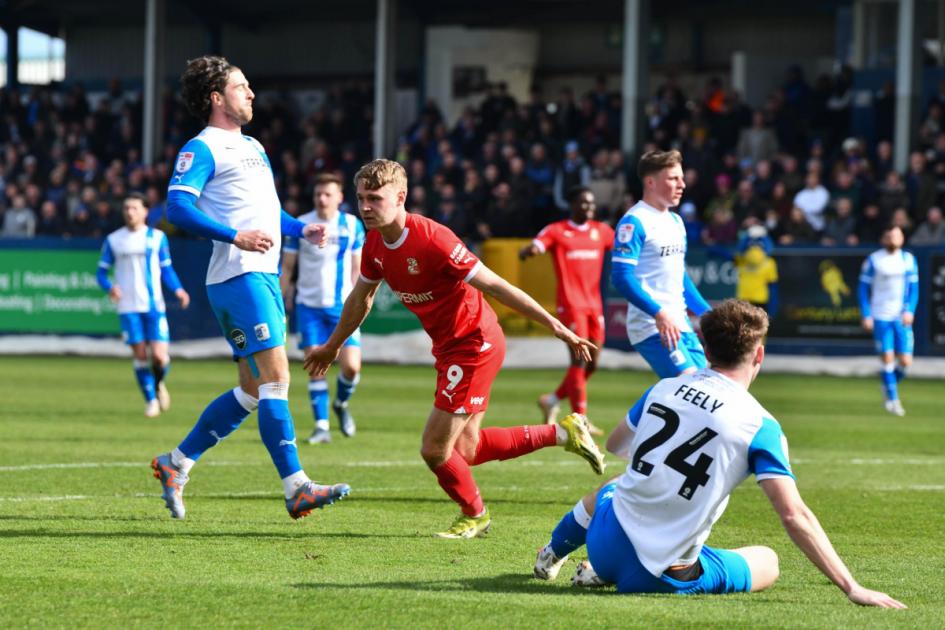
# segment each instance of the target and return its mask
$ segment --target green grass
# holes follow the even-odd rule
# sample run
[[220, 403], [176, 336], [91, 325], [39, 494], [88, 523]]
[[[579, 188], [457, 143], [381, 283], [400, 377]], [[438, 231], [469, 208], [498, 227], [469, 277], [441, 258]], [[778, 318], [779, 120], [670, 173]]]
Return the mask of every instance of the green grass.
[[[234, 385], [235, 367], [224, 361], [177, 361], [170, 378], [174, 407], [157, 420], [144, 419], [129, 360], [0, 357], [3, 404], [0, 423], [0, 627], [242, 626], [247, 627], [654, 627], [943, 627], [945, 464], [942, 381], [907, 381], [901, 388], [909, 415], [899, 420], [882, 412], [878, 380], [763, 375], [752, 391], [785, 427], [801, 491], [854, 573], [865, 585], [886, 591], [910, 605], [906, 612], [854, 607], [791, 544], [760, 491], [751, 480], [739, 488], [709, 541], [716, 546], [770, 545], [782, 556], [782, 578], [766, 593], [719, 597], [619, 596], [610, 591], [577, 591], [568, 584], [573, 560], [554, 584], [530, 578], [534, 553], [566, 510], [598, 481], [585, 463], [559, 449], [547, 449], [515, 461], [487, 464], [474, 471], [494, 517], [493, 531], [484, 539], [444, 542], [429, 535], [451, 523], [456, 511], [419, 459], [419, 438], [432, 398], [435, 376], [430, 368], [368, 366], [352, 406], [359, 424], [358, 437], [300, 450], [307, 472], [321, 481], [348, 481], [354, 489], [351, 498], [295, 523], [285, 514], [278, 478], [258, 437], [255, 417], [197, 464], [187, 489], [187, 521], [171, 522], [146, 464], [154, 455], [178, 444], [210, 397]], [[504, 371], [494, 389], [487, 425], [537, 421], [536, 396], [557, 384], [558, 370]], [[591, 419], [610, 429], [654, 377], [642, 372], [601, 372], [590, 381]], [[291, 401], [300, 437], [308, 436], [311, 420], [299, 367]], [[100, 467], [21, 468], [28, 465], [102, 463]]]

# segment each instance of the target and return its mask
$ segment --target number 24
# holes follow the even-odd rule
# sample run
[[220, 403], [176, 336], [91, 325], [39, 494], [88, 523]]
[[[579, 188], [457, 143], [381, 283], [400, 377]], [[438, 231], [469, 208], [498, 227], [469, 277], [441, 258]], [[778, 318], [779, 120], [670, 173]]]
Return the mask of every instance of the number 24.
[[[686, 477], [677, 494], [689, 501], [698, 487], [706, 485], [711, 477], [707, 472], [714, 459], [702, 452], [694, 464], [687, 463], [687, 458], [719, 434], [707, 426], [668, 454], [663, 463]], [[655, 468], [653, 464], [643, 459], [646, 454], [668, 441], [679, 429], [680, 419], [677, 412], [659, 403], [651, 403], [646, 412], [663, 420], [664, 424], [660, 430], [642, 442], [635, 452], [631, 461], [631, 469], [645, 476], [649, 476]]]

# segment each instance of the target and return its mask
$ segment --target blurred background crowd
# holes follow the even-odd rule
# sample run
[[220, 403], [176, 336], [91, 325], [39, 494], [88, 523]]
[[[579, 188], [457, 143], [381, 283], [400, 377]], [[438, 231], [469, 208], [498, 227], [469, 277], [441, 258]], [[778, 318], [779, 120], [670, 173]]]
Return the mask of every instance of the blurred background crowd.
[[[873, 98], [874, 142], [850, 135], [852, 73], [847, 67], [809, 82], [798, 67], [787, 68], [782, 85], [754, 110], [719, 79], [708, 79], [701, 93], [685, 93], [671, 78], [661, 84], [646, 104], [648, 138], [641, 150], [678, 149], [683, 155], [687, 189], [679, 208], [691, 245], [732, 246], [751, 226], [761, 226], [777, 245], [851, 246], [877, 243], [883, 224], [899, 224], [912, 246], [945, 244], [945, 225], [940, 207], [945, 190], [945, 85], [923, 106], [919, 142], [905, 173], [894, 170], [892, 156], [894, 93], [890, 82]], [[588, 93], [578, 94], [568, 87], [549, 95], [536, 85], [525, 102], [517, 102], [502, 83], [490, 85], [478, 108], [467, 108], [455, 122], [446, 120], [436, 102], [427, 102], [414, 122], [402, 131], [394, 157], [407, 168], [410, 184], [407, 207], [447, 225], [473, 246], [490, 237], [531, 237], [547, 223], [566, 216], [565, 191], [578, 184], [592, 188], [601, 220], [615, 222], [639, 197], [640, 185], [634, 169], [638, 156], [620, 152], [621, 93], [601, 75]], [[0, 89], [0, 234], [5, 237], [102, 237], [122, 224], [119, 208], [126, 193], [144, 192], [150, 205], [149, 223], [181, 236], [164, 218], [165, 190], [177, 150], [201, 128], [173, 95], [166, 96], [163, 159], [148, 167], [140, 159], [142, 107], [139, 96], [113, 81], [106, 93], [90, 98], [79, 83], [67, 89], [44, 85], [18, 92]], [[291, 100], [271, 94], [257, 96], [254, 119], [244, 132], [259, 139], [268, 152], [284, 208], [295, 215], [309, 211], [315, 175], [337, 171], [346, 183], [345, 209], [357, 213], [352, 181], [357, 168], [371, 158], [372, 96], [370, 83], [353, 81], [330, 86], [321, 105], [303, 116]]]

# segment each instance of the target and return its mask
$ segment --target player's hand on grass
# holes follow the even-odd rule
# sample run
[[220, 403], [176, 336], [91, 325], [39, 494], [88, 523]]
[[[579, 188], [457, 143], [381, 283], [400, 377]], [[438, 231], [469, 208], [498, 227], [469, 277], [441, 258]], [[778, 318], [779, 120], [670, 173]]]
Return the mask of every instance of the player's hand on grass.
[[326, 225], [322, 224], [307, 224], [303, 229], [303, 237], [311, 243], [319, 247], [324, 247], [327, 243], [328, 238]]
[[180, 287], [175, 293], [175, 295], [178, 299], [182, 309], [187, 309], [190, 303], [190, 297], [187, 291]]
[[109, 298], [113, 303], [117, 303], [121, 299], [122, 293], [118, 285], [116, 284], [111, 287], [108, 293]]
[[868, 332], [872, 332], [874, 327], [874, 322], [872, 317], [866, 317], [862, 319], [861, 326]]
[[233, 241], [233, 244], [242, 250], [263, 253], [269, 250], [274, 244], [273, 238], [266, 232], [259, 230], [247, 230], [243, 231], [238, 231], [236, 236]]
[[310, 348], [306, 353], [303, 363], [304, 369], [313, 377], [319, 377], [324, 376], [330, 366], [337, 358], [341, 348], [334, 348], [326, 344]]
[[907, 311], [902, 313], [901, 320], [903, 325], [908, 326], [912, 325], [914, 320], [914, 315], [910, 312]]
[[664, 309], [658, 312], [654, 317], [656, 326], [658, 330], [662, 344], [669, 350], [675, 350], [681, 337], [681, 333], [679, 328], [670, 315], [669, 316]]
[[884, 608], [906, 609], [906, 605], [884, 593], [867, 589], [861, 586], [857, 585], [847, 595], [850, 601], [859, 605], [868, 606], [874, 606]]

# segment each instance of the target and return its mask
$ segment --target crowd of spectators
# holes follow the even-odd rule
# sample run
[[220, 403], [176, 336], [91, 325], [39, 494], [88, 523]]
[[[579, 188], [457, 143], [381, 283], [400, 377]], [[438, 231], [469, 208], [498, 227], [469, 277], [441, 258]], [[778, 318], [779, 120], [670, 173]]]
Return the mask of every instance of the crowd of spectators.
[[[685, 94], [672, 78], [664, 82], [647, 104], [647, 140], [642, 149], [678, 149], [683, 155], [687, 189], [679, 209], [692, 245], [732, 245], [747, 228], [762, 225], [777, 245], [875, 245], [883, 225], [892, 222], [902, 227], [912, 245], [945, 244], [945, 225], [940, 208], [945, 190], [945, 85], [927, 105], [906, 173], [896, 172], [892, 164], [893, 92], [887, 84], [873, 102], [876, 141], [869, 144], [851, 135], [852, 75], [848, 68], [808, 84], [798, 68], [790, 68], [781, 87], [754, 111], [717, 79], [708, 80], [702, 94]], [[502, 84], [491, 85], [480, 106], [467, 108], [453, 125], [431, 101], [399, 139], [394, 157], [407, 167], [410, 185], [406, 207], [443, 223], [472, 245], [491, 237], [530, 237], [549, 222], [566, 216], [565, 192], [574, 185], [588, 185], [596, 197], [599, 219], [615, 222], [640, 194], [632, 157], [620, 151], [621, 97], [599, 76], [592, 90], [579, 96], [566, 87], [549, 99], [537, 87], [519, 104]], [[141, 103], [114, 81], [105, 95], [91, 100], [79, 84], [64, 91], [40, 86], [22, 94], [0, 89], [0, 234], [7, 237], [56, 236], [101, 237], [121, 225], [120, 204], [129, 191], [145, 193], [151, 208], [149, 222], [174, 232], [164, 219], [164, 193], [177, 149], [201, 127], [170, 94], [165, 98], [163, 159], [148, 167], [140, 157]], [[351, 181], [357, 168], [371, 156], [372, 96], [369, 83], [352, 81], [329, 88], [323, 105], [302, 117], [288, 96], [256, 99], [254, 120], [245, 132], [258, 138], [268, 152], [284, 208], [295, 215], [310, 210], [314, 176], [325, 171], [339, 172], [346, 184], [345, 197], [349, 211], [357, 213]]]

